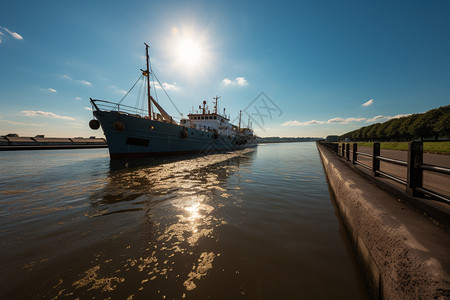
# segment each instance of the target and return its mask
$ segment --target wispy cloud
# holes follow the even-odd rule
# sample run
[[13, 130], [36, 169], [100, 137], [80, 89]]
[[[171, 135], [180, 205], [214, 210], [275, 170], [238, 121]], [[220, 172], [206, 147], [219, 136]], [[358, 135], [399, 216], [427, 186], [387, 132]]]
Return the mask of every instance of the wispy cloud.
[[90, 107], [84, 107], [85, 110], [92, 111], [92, 108]]
[[5, 31], [9, 33], [12, 37], [18, 40], [23, 40], [23, 37], [19, 34], [15, 32], [11, 31], [7, 28], [6, 27], [2, 27]]
[[312, 125], [331, 124], [348, 124], [352, 122], [360, 122], [366, 120], [366, 118], [354, 118], [356, 117], [344, 118], [337, 117], [327, 120], [329, 121], [312, 120], [304, 122], [300, 122], [296, 120], [283, 123], [282, 126], [305, 126]]
[[24, 110], [26, 111], [22, 111], [22, 114], [28, 117], [30, 117], [41, 116], [55, 119], [72, 120], [76, 120], [75, 118], [67, 116], [63, 116], [55, 114], [51, 112], [38, 111]]
[[232, 80], [228, 78], [223, 79], [222, 82], [225, 86], [246, 86], [249, 84], [245, 77], [236, 77], [236, 78]]
[[366, 118], [357, 118], [353, 117], [345, 118], [346, 119], [338, 117], [337, 118], [333, 118], [328, 120], [327, 123], [332, 124], [337, 124], [335, 123], [342, 124], [347, 124], [353, 122], [358, 122], [366, 120]]
[[70, 76], [66, 74], [62, 75], [60, 75], [64, 78], [69, 80], [73, 80], [74, 81], [88, 86], [92, 86], [92, 83], [86, 80], [82, 79], [76, 80], [74, 79]]
[[127, 92], [125, 90], [121, 89], [116, 86], [112, 85], [111, 85], [108, 87], [114, 91], [114, 92], [118, 94], [125, 95]]
[[54, 93], [55, 93], [57, 92], [58, 91], [52, 88], [48, 88], [47, 91]]
[[296, 120], [292, 121], [289, 121], [282, 124], [282, 126], [303, 126], [314, 125], [327, 123], [325, 121], [321, 121], [313, 120], [305, 122], [300, 122]]
[[[170, 90], [177, 91], [181, 89], [177, 84], [178, 83], [174, 82], [172, 84], [165, 82], [163, 82], [162, 85], [165, 90]], [[158, 82], [153, 82], [152, 86], [153, 85], [154, 85], [156, 89], [162, 89]]]
[[399, 114], [397, 115], [392, 117], [392, 119], [395, 119], [409, 116], [412, 114]]
[[384, 122], [393, 119], [405, 117], [411, 114], [399, 114], [394, 116], [388, 116], [380, 115], [369, 118], [356, 117], [342, 118], [340, 117], [332, 118], [326, 121], [310, 120], [311, 121], [301, 122], [296, 120], [292, 121], [287, 121], [280, 126], [306, 126], [310, 125], [333, 124], [343, 124], [356, 123], [364, 121], [367, 123], [378, 122]]
[[73, 98], [76, 100], [82, 100], [82, 98], [78, 97]]
[[83, 84], [88, 86], [92, 86], [92, 83], [88, 81], [84, 80], [79, 80], [77, 81]]
[[19, 122], [8, 120], [0, 120], [0, 123], [4, 123], [17, 126], [24, 126], [37, 127], [41, 127], [47, 124], [26, 123], [24, 122]]
[[387, 116], [381, 115], [375, 116], [366, 120], [367, 123], [376, 122], [384, 122], [389, 120], [394, 119], [405, 117], [411, 115], [409, 114], [398, 114], [400, 115], [392, 116]]
[[375, 99], [371, 99], [366, 102], [362, 104], [362, 106], [367, 107], [373, 104], [374, 100]]

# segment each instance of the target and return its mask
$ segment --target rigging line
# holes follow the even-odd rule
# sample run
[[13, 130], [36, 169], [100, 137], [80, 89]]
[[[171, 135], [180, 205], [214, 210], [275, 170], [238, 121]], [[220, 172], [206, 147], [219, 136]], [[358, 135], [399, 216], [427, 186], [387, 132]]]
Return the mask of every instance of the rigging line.
[[142, 101], [141, 96], [142, 88], [143, 86], [141, 81], [137, 95], [136, 106], [135, 105], [136, 109], [136, 114], [139, 107], [140, 109], [141, 105], [141, 99]]
[[172, 104], [180, 115], [180, 116], [184, 116], [183, 115], [178, 109], [166, 91], [163, 86], [160, 82], [156, 75], [153, 72], [153, 74], [157, 80], [162, 89], [171, 102]]
[[120, 100], [117, 104], [117, 105], [121, 103], [127, 95], [128, 95], [138, 82], [143, 76], [142, 73], [141, 75], [130, 89]]
[[151, 74], [152, 78], [153, 88], [155, 92], [155, 97], [157, 102], [159, 103], [158, 95], [157, 94], [155, 81], [153, 77], [154, 75], [152, 68], [150, 57], [149, 58], [149, 66], [150, 68], [149, 73]]
[[141, 104], [141, 112], [147, 112], [148, 115], [148, 107], [146, 110], [146, 90], [145, 86], [146, 84], [145, 80], [142, 80], [142, 82], [141, 87], [142, 87], [140, 96]]
[[156, 101], [159, 102], [158, 95], [157, 96], [157, 91], [155, 82], [153, 78], [154, 74], [152, 73], [151, 72], [152, 77], [153, 87], [155, 95]]
[[[169, 99], [172, 104], [180, 115], [182, 118], [183, 116], [183, 115], [178, 109], [168, 94], [159, 80], [154, 72], [153, 73], [150, 57], [149, 60], [150, 70], [152, 74], [156, 79], [159, 84], [166, 95]], [[156, 87], [155, 89], [155, 97], [156, 95]]]

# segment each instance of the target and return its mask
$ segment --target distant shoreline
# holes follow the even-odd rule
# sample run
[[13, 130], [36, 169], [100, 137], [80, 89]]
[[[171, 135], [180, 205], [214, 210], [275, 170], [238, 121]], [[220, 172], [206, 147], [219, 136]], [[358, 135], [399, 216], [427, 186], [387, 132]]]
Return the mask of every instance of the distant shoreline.
[[42, 135], [34, 137], [20, 137], [16, 134], [11, 134], [0, 137], [0, 151], [32, 150], [41, 150], [64, 149], [78, 149], [101, 148], [106, 148], [107, 144], [105, 139], [93, 137], [87, 138], [78, 137], [74, 138], [55, 138], [49, 137], [47, 138]]
[[8, 146], [0, 145], [0, 151], [9, 151], [30, 150], [49, 150], [76, 149], [82, 149], [101, 148], [105, 148], [109, 147], [106, 144], [102, 145], [36, 145], [32, 145], [30, 146], [26, 145], [18, 146], [20, 145]]

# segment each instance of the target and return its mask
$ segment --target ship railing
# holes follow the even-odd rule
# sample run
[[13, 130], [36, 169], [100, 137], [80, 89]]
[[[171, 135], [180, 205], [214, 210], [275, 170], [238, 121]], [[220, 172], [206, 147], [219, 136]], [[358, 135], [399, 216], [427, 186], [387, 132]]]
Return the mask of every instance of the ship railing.
[[[95, 99], [91, 99], [91, 104], [95, 110], [100, 111], [114, 111], [119, 113], [142, 118], [148, 118], [148, 110], [140, 108], [113, 102], [102, 100]], [[153, 120], [157, 120], [162, 117], [158, 113], [153, 112]], [[172, 117], [172, 119], [180, 121], [182, 117]]]
[[116, 111], [119, 113], [129, 115], [131, 116], [142, 117], [142, 118], [148, 116], [148, 111], [144, 109], [139, 108], [126, 105], [103, 100], [91, 99], [91, 102], [94, 107], [97, 111]]

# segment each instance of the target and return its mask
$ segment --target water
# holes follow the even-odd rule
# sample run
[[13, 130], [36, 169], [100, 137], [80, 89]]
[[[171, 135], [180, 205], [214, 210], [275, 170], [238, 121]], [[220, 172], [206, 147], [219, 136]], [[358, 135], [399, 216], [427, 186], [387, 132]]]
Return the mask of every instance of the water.
[[367, 299], [367, 294], [352, 252], [330, 196], [322, 165], [314, 142], [262, 145], [256, 149], [205, 157], [189, 156], [160, 159], [110, 161], [106, 149], [0, 152], [0, 299], [49, 298], [182, 299]]

